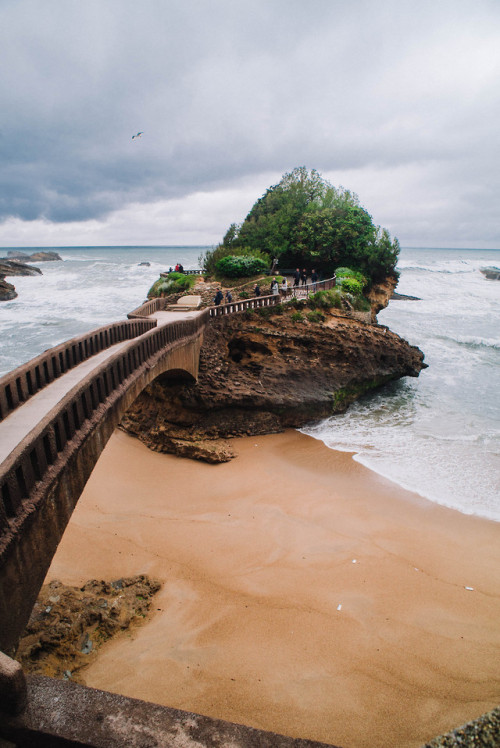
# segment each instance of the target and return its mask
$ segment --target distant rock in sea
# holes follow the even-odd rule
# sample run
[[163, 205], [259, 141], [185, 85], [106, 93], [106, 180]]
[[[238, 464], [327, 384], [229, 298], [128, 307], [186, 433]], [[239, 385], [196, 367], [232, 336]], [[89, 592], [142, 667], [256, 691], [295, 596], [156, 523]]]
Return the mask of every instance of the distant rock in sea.
[[490, 267], [480, 268], [480, 272], [488, 279], [493, 280], [500, 280], [500, 268], [495, 267], [491, 265]]
[[4, 258], [0, 258], [0, 277], [15, 276], [25, 276], [40, 275], [43, 273], [39, 268], [27, 265], [17, 260], [9, 260]]
[[28, 254], [18, 250], [11, 250], [7, 253], [10, 260], [19, 260], [23, 262], [33, 262], [56, 261], [62, 261], [62, 259], [58, 253], [53, 251], [40, 251], [30, 254]]
[[394, 291], [391, 296], [391, 300], [422, 300], [418, 297], [417, 297], [410, 295], [401, 294]]
[[2, 278], [0, 278], [0, 301], [8, 301], [13, 299], [17, 297], [17, 293], [14, 286], [6, 281]]
[[5, 276], [25, 276], [42, 275], [42, 271], [38, 267], [29, 266], [18, 260], [11, 260], [0, 257], [0, 301], [7, 301], [16, 298], [18, 295], [13, 285], [5, 281]]
[[150, 262], [146, 261], [145, 261], [138, 263], [138, 266], [145, 266], [149, 267], [150, 266]]

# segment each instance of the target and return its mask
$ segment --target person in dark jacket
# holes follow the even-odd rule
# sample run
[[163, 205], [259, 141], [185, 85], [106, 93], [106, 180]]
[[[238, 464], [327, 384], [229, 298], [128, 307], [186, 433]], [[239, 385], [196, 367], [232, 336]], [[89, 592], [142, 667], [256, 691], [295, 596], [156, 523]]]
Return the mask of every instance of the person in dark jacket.
[[302, 285], [306, 285], [307, 283], [307, 272], [305, 268], [304, 268], [300, 274]]
[[311, 282], [313, 285], [313, 290], [316, 291], [316, 285], [318, 281], [318, 275], [315, 269], [313, 269], [311, 273]]
[[214, 300], [214, 304], [217, 306], [222, 302], [223, 298], [223, 294], [221, 290], [222, 289], [217, 289], [216, 296], [215, 294]]
[[294, 273], [294, 287], [298, 287], [300, 282], [301, 274], [299, 268], [297, 268]]
[[254, 296], [257, 297], [261, 295], [260, 285], [256, 284], [254, 290]]

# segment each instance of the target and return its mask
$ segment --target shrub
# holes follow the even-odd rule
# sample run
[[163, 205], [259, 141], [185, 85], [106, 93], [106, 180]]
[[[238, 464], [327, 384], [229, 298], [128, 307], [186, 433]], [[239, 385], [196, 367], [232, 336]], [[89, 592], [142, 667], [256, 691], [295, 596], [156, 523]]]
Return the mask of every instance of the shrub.
[[324, 321], [325, 319], [325, 315], [321, 312], [317, 310], [314, 310], [307, 313], [307, 319], [311, 322], [316, 323], [320, 323]]
[[336, 269], [336, 275], [337, 279], [342, 281], [345, 278], [349, 278], [357, 280], [361, 285], [363, 290], [368, 284], [367, 278], [359, 271], [349, 268], [345, 267], [341, 267]]
[[362, 295], [363, 288], [360, 282], [354, 278], [346, 277], [342, 279], [341, 287], [344, 292], [352, 294], [354, 296], [358, 296]]
[[222, 259], [229, 256], [245, 257], [250, 256], [262, 260], [266, 269], [270, 267], [270, 259], [268, 254], [257, 249], [252, 250], [247, 247], [239, 247], [227, 246], [221, 244], [213, 249], [206, 252], [199, 257], [199, 264], [208, 275], [215, 275], [217, 271], [217, 263]]
[[312, 309], [321, 309], [326, 310], [332, 308], [341, 308], [341, 293], [335, 289], [317, 292], [309, 297], [308, 304]]
[[197, 279], [195, 275], [186, 275], [179, 273], [172, 272], [166, 277], [160, 277], [153, 285], [148, 292], [148, 298], [155, 298], [172, 294], [181, 293], [188, 290], [193, 286]]
[[245, 291], [241, 291], [238, 295], [239, 295], [240, 299], [246, 299], [250, 298], [250, 296], [249, 292]]
[[257, 313], [262, 317], [267, 320], [271, 317], [272, 312], [271, 307], [260, 307], [257, 309]]
[[253, 318], [255, 313], [254, 310], [249, 308], [249, 309], [244, 310], [243, 315], [244, 319], [249, 320]]
[[291, 320], [294, 322], [300, 322], [304, 320], [304, 318], [303, 314], [299, 311], [294, 311], [291, 315]]
[[252, 276], [267, 270], [267, 263], [258, 257], [252, 256], [247, 256], [229, 255], [222, 258], [216, 262], [216, 271], [224, 276], [232, 278]]

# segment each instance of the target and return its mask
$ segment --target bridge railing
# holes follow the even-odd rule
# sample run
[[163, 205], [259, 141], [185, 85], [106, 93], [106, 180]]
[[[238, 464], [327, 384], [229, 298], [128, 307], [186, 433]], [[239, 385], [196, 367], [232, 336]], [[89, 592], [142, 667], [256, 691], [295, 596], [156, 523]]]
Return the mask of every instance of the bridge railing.
[[78, 433], [84, 431], [96, 412], [122, 388], [126, 380], [158, 353], [176, 342], [197, 334], [206, 325], [209, 315], [208, 310], [193, 319], [177, 321], [159, 328], [150, 329], [124, 350], [118, 351], [94, 371], [90, 373], [64, 397], [13, 451], [2, 465], [0, 477], [0, 555], [11, 529], [23, 515], [33, 510], [27, 501], [36, 489], [36, 483], [44, 478], [47, 472]]
[[143, 320], [139, 321], [123, 321], [101, 327], [81, 336], [74, 338], [46, 351], [35, 358], [17, 368], [0, 379], [0, 421], [33, 395], [55, 379], [87, 359], [119, 342], [135, 338], [150, 329], [156, 326], [156, 320]]
[[144, 303], [126, 315], [129, 320], [148, 318], [152, 314], [158, 311], [162, 311], [165, 309], [168, 299], [159, 297], [144, 302]]
[[306, 297], [321, 290], [327, 290], [336, 286], [336, 279], [332, 278], [326, 280], [301, 286], [293, 287], [288, 287], [285, 292], [281, 291], [277, 294], [255, 297], [248, 299], [235, 301], [220, 305], [210, 307], [210, 317], [215, 317], [242, 312], [248, 309], [254, 309], [269, 306], [274, 306], [292, 298], [301, 298]]

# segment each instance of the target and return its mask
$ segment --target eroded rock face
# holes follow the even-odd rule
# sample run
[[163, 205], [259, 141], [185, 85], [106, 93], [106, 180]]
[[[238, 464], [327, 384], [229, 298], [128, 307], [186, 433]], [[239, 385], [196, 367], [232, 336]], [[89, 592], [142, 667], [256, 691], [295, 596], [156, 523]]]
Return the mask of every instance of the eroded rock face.
[[344, 410], [362, 394], [391, 380], [406, 376], [417, 376], [424, 366], [422, 352], [382, 326], [358, 322], [334, 310], [324, 324], [293, 322], [291, 312], [265, 321], [257, 315], [248, 320], [242, 315], [215, 319], [208, 325], [201, 354], [198, 383], [189, 383], [163, 376], [159, 378], [141, 394], [122, 421], [122, 427], [136, 435], [152, 449], [206, 460], [202, 453], [210, 446], [210, 461], [223, 461], [232, 457], [230, 445], [219, 441], [229, 437], [279, 432], [287, 427], [297, 427]]

